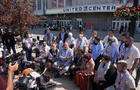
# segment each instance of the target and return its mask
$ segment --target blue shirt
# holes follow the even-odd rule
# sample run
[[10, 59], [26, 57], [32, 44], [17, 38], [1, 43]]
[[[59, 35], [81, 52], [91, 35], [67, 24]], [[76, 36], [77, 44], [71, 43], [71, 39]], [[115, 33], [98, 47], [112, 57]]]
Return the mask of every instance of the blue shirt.
[[118, 44], [117, 46], [114, 42], [110, 47], [109, 43], [105, 48], [103, 54], [111, 57], [112, 59], [112, 63], [116, 62], [116, 60], [120, 57], [118, 48]]
[[101, 53], [103, 52], [103, 44], [100, 42], [96, 45], [93, 44], [91, 47], [92, 51], [92, 56], [93, 60], [96, 60]]
[[47, 43], [47, 45], [51, 45], [52, 43], [53, 38], [53, 34], [51, 32], [49, 35], [45, 34], [43, 40], [45, 40]]

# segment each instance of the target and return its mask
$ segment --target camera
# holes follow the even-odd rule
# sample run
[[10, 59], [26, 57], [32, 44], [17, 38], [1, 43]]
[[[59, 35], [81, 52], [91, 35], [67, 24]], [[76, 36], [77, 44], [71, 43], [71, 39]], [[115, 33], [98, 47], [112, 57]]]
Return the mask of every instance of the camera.
[[16, 90], [16, 89], [23, 90], [27, 90], [29, 82], [29, 80], [32, 78], [29, 74], [28, 76], [24, 75], [23, 77], [19, 78], [19, 80], [15, 83], [14, 88]]

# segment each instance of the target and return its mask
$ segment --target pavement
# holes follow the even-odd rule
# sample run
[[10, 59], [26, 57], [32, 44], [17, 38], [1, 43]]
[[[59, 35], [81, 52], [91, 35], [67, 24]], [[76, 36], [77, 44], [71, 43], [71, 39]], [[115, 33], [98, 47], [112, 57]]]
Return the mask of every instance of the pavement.
[[[56, 83], [56, 86], [52, 88], [48, 89], [49, 90], [81, 90], [75, 85], [74, 81], [72, 81], [64, 77], [58, 78], [56, 79], [52, 77], [51, 82]], [[32, 33], [33, 38], [37, 38], [35, 37], [40, 36], [40, 39], [43, 39], [44, 34], [44, 30], [46, 29], [33, 29], [35, 30], [30, 30], [31, 35]], [[139, 48], [140, 51], [140, 34], [138, 33], [137, 32], [134, 36], [134, 42], [135, 40], [134, 44]], [[107, 31], [103, 31], [97, 30], [98, 34], [98, 35], [102, 40], [108, 33]], [[92, 33], [92, 31], [84, 31], [84, 36], [85, 36], [89, 39], [91, 37]], [[79, 32], [78, 30], [75, 30], [71, 31], [73, 34], [74, 38], [77, 38], [79, 33]], [[121, 39], [121, 35], [116, 31], [115, 30], [115, 35], [118, 39], [119, 40]], [[54, 36], [58, 36], [58, 35], [60, 31], [50, 31], [52, 32]], [[140, 90], [140, 81], [139, 84], [136, 90]], [[135, 74], [134, 75], [135, 77]]]

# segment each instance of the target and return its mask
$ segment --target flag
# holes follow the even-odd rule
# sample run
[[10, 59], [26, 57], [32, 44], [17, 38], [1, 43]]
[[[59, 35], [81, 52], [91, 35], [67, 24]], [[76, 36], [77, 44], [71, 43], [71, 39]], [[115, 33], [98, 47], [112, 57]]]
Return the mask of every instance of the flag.
[[59, 9], [60, 8], [64, 7], [64, 0], [59, 0], [58, 5]]
[[66, 0], [66, 6], [72, 6], [72, 0]]
[[52, 1], [52, 6], [53, 8], [57, 7], [57, 1], [55, 0]]

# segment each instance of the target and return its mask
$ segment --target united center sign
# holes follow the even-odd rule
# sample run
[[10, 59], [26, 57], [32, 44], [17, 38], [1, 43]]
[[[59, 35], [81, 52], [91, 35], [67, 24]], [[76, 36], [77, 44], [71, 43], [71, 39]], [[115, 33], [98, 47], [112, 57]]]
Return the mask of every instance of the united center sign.
[[84, 12], [114, 12], [117, 7], [116, 5], [86, 5], [84, 6], [79, 6], [75, 7], [65, 8], [63, 10], [64, 13], [71, 13]]
[[47, 14], [57, 14], [72, 13], [78, 13], [93, 12], [114, 12], [117, 7], [121, 5], [115, 5], [117, 4], [113, 5], [108, 5], [104, 4], [106, 5], [87, 5], [81, 6], [69, 7], [63, 8], [49, 9], [47, 10]]

